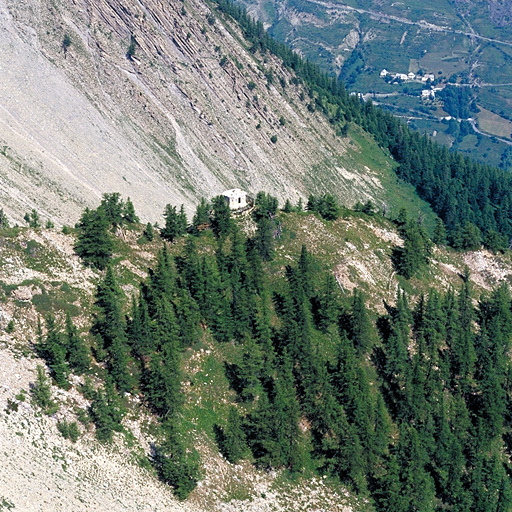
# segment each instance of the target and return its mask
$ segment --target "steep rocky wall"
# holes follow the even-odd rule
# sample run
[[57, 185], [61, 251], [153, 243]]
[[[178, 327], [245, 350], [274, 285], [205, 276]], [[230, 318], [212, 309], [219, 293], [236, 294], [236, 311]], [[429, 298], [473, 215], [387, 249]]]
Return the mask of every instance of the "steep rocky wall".
[[[262, 189], [293, 200], [308, 193], [313, 183], [316, 192], [330, 190], [351, 203], [360, 198], [373, 196], [375, 187], [362, 184], [354, 189], [351, 179], [344, 180], [345, 167], [355, 170], [344, 160], [346, 141], [334, 137], [333, 129], [320, 115], [310, 113], [299, 99], [300, 87], [288, 84], [283, 92], [276, 75], [275, 84], [268, 84], [264, 74], [270, 70], [281, 73], [277, 60], [252, 55], [244, 47], [236, 30], [214, 19], [209, 8], [198, 0], [174, 1], [54, 0], [29, 1], [0, 0], [0, 204], [16, 222], [32, 206], [59, 223], [77, 219], [84, 205], [96, 205], [103, 192], [119, 191], [123, 196], [130, 196], [143, 220], [157, 220], [166, 203], [184, 203], [190, 212], [201, 196], [214, 196], [226, 188], [241, 187], [253, 192]], [[133, 36], [136, 52], [131, 60], [126, 55]], [[71, 44], [65, 49], [62, 41], [68, 34]], [[272, 134], [278, 137], [277, 143], [271, 143]], [[284, 72], [287, 83], [292, 78]]]

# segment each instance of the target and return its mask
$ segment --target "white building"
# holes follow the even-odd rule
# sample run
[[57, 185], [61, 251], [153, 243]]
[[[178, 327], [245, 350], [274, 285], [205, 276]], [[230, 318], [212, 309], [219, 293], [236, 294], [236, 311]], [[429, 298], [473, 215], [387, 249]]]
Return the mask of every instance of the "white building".
[[385, 69], [383, 69], [380, 73], [380, 77], [384, 78], [385, 77], [390, 73]]
[[395, 74], [394, 78], [399, 80], [406, 81], [408, 79], [408, 75], [402, 73], [399, 73]]
[[435, 99], [435, 91], [430, 89], [426, 89], [428, 90], [423, 90], [421, 91], [421, 95], [422, 99]]
[[412, 72], [411, 72], [407, 74], [408, 78], [408, 79], [413, 80], [415, 79], [416, 75]]
[[231, 189], [223, 192], [222, 194], [225, 198], [231, 210], [235, 210], [239, 209], [244, 208], [248, 205], [247, 200], [247, 193], [240, 189]]
[[435, 78], [436, 77], [432, 74], [426, 74], [421, 78], [422, 82], [433, 81]]

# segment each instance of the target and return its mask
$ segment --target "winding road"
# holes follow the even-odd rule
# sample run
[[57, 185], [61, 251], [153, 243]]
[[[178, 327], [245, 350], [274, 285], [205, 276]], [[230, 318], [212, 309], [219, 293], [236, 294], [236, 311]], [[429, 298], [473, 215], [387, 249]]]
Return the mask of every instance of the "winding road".
[[512, 47], [512, 42], [510, 42], [483, 36], [477, 33], [473, 29], [470, 31], [457, 30], [447, 26], [437, 25], [423, 20], [413, 21], [407, 18], [359, 8], [356, 8], [351, 6], [319, 0], [309, 0], [309, 3], [321, 6], [333, 10], [343, 12], [356, 12], [360, 14], [366, 14], [374, 17], [378, 19], [386, 20], [408, 25], [413, 25], [434, 31], [462, 35], [475, 39], [483, 41], [490, 42]]

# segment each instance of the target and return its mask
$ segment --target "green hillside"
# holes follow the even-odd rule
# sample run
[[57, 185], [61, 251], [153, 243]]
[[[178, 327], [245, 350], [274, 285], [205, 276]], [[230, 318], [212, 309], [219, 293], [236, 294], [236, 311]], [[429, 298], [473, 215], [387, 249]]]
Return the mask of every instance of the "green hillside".
[[[58, 428], [72, 442], [83, 436], [108, 444], [129, 440], [134, 458], [172, 487], [178, 499], [198, 498], [204, 490], [195, 489], [211, 459], [219, 451], [230, 464], [249, 463], [256, 468], [279, 471], [281, 491], [326, 476], [330, 493], [350, 491], [343, 501], [355, 510], [509, 510], [512, 498], [508, 459], [510, 454], [508, 402], [512, 397], [508, 379], [512, 365], [507, 355], [512, 331], [512, 301], [507, 284], [492, 286], [498, 277], [463, 268], [467, 255], [432, 246], [418, 221], [385, 218], [368, 204], [355, 211], [338, 206], [332, 196], [309, 197], [308, 212], [288, 203], [280, 210], [274, 197], [261, 192], [252, 211], [234, 218], [222, 197], [199, 204], [192, 222], [169, 206], [162, 231], [137, 224], [136, 214], [116, 195], [107, 195], [98, 209], [85, 212], [75, 232], [65, 235], [42, 229], [2, 229], [3, 267], [16, 260], [35, 278], [2, 283], [1, 303], [11, 318], [2, 328], [21, 358], [40, 356], [52, 380], [41, 366], [30, 393], [33, 406], [50, 415], [62, 408], [73, 411]], [[69, 274], [70, 261], [39, 241], [58, 237], [60, 250], [73, 245], [87, 268]], [[236, 488], [228, 474], [216, 484], [241, 501], [254, 497], [250, 485]], [[154, 439], [154, 452], [149, 454], [131, 433], [135, 418], [146, 418], [142, 433]], [[512, 280], [510, 253], [491, 257], [507, 280]], [[18, 394], [3, 414], [15, 414], [25, 397]], [[20, 293], [31, 289], [29, 303]], [[90, 282], [76, 281], [80, 271]], [[26, 323], [37, 311], [37, 323]], [[483, 290], [477, 306], [472, 303]]]
[[[257, 193], [246, 209], [233, 213], [223, 195], [201, 200], [188, 218], [184, 205], [168, 204], [161, 217], [142, 224], [131, 201], [116, 193], [104, 194], [98, 207], [85, 209], [76, 225], [56, 229], [34, 209], [24, 217], [29, 227], [9, 226], [9, 220], [0, 208], [0, 359], [8, 379], [2, 390], [1, 427], [13, 450], [3, 450], [9, 468], [23, 467], [15, 481], [35, 480], [27, 487], [49, 489], [56, 474], [58, 490], [94, 510], [78, 490], [88, 476], [95, 482], [102, 473], [100, 462], [120, 455], [134, 480], [163, 492], [165, 507], [181, 510], [335, 510], [382, 512], [502, 512], [512, 509], [512, 418], [511, 411], [512, 275], [512, 176], [503, 170], [471, 160], [413, 131], [384, 110], [352, 93], [340, 82], [271, 37], [245, 11], [229, 1], [217, 0], [212, 7], [210, 30], [241, 42], [261, 66], [259, 88], [289, 96], [304, 112], [330, 128], [317, 139], [343, 149], [338, 162], [321, 144], [314, 148], [318, 162], [301, 180], [306, 197], [280, 203], [268, 190]], [[462, 117], [474, 99], [463, 88], [444, 90], [444, 106]], [[13, 485], [1, 487], [0, 508], [22, 508], [26, 496]], [[414, 22], [440, 22], [435, 9], [424, 19], [419, 2], [408, 14]], [[38, 481], [30, 453], [54, 469]], [[446, 127], [454, 135], [469, 126], [455, 121]], [[274, 145], [284, 138], [281, 131], [268, 142]], [[156, 506], [147, 492], [143, 506]], [[395, 4], [389, 16], [398, 16], [402, 8]], [[282, 115], [277, 123], [283, 131], [288, 123]], [[355, 199], [340, 205], [341, 196]]]

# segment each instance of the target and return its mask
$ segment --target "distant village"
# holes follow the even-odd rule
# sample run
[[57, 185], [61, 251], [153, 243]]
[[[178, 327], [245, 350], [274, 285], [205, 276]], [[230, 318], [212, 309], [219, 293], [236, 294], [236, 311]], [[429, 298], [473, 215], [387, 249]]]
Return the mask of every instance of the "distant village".
[[[380, 77], [391, 83], [413, 82], [422, 83], [427, 85], [435, 80], [435, 75], [429, 73], [421, 75], [410, 72], [408, 74], [402, 73], [390, 73], [388, 70], [384, 69], [380, 73]], [[443, 89], [443, 87], [431, 87], [421, 91], [421, 98], [425, 100], [431, 100], [435, 99], [435, 93]]]

